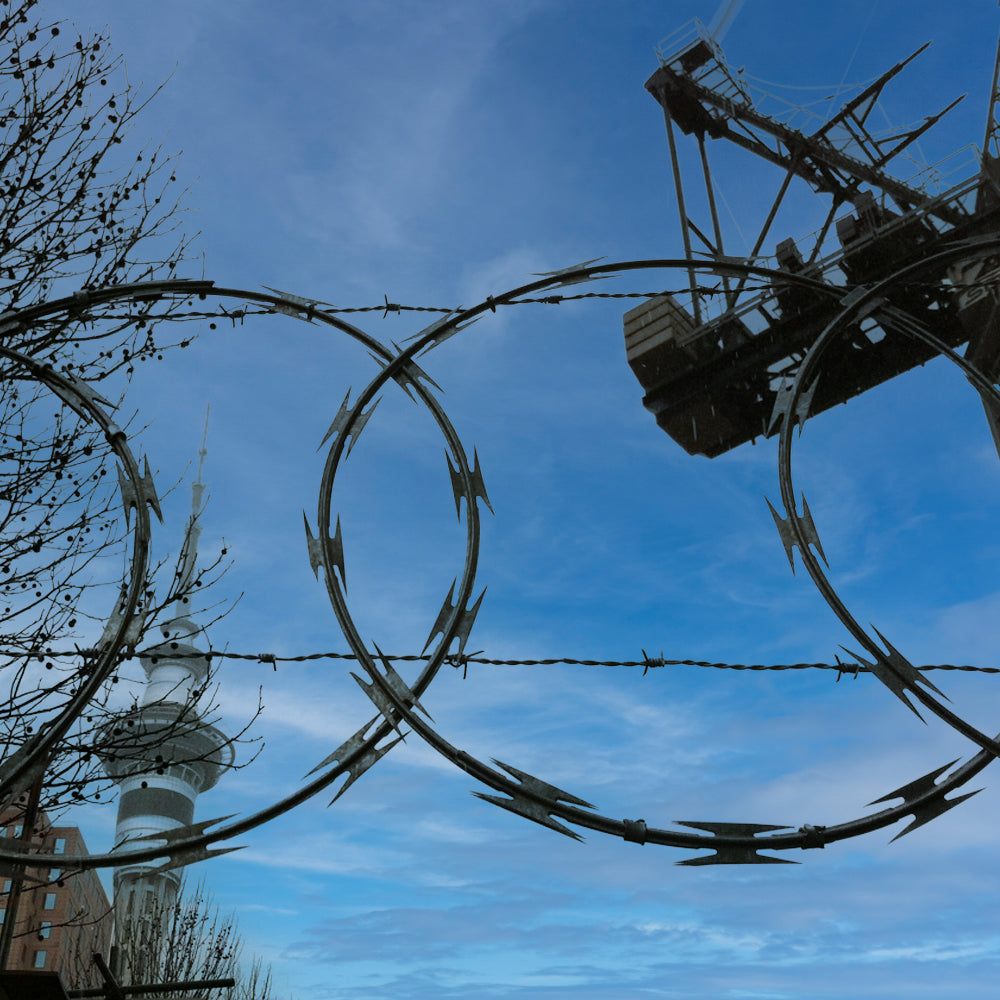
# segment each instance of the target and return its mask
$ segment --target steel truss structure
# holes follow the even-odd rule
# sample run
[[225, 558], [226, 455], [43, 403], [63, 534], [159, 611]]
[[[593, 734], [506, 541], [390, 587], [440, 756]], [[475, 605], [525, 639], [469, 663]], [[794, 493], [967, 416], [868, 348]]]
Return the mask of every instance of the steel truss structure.
[[[784, 275], [804, 275], [839, 291], [878, 283], [954, 242], [1000, 232], [1000, 145], [997, 134], [997, 72], [993, 79], [987, 128], [981, 153], [954, 168], [968, 171], [959, 183], [941, 184], [946, 166], [929, 168], [905, 182], [889, 171], [961, 98], [911, 128], [876, 132], [871, 117], [885, 88], [922, 53], [926, 45], [881, 75], [826, 118], [780, 99], [731, 66], [713, 34], [696, 20], [659, 45], [660, 66], [644, 85], [662, 108], [690, 288], [686, 301], [668, 295], [626, 315], [628, 361], [646, 393], [643, 401], [661, 427], [690, 453], [714, 457], [755, 438], [778, 433], [772, 418], [778, 396], [788, 390], [811, 345], [837, 314], [839, 299], [787, 282]], [[969, 340], [968, 356], [989, 373], [999, 374], [996, 322], [963, 300], [962, 287], [969, 278], [959, 264], [951, 287], [915, 288], [893, 283], [877, 313], [864, 317], [827, 357], [825, 378], [811, 402], [811, 412], [822, 412], [934, 357], [935, 350], [906, 331], [913, 319], [953, 349]], [[715, 180], [709, 165], [709, 140], [721, 140], [776, 168], [777, 190], [745, 257], [732, 257], [724, 245]], [[767, 247], [793, 181], [803, 182], [827, 205], [820, 230], [799, 241], [785, 235]], [[780, 272], [763, 292], [748, 288], [746, 276], [734, 271], [725, 280], [724, 296], [708, 300], [695, 280], [697, 262], [706, 260], [768, 263]], [[692, 217], [691, 185], [685, 186], [677, 130], [697, 142], [700, 197], [710, 219], [699, 226]], [[995, 437], [999, 421], [988, 409]]]

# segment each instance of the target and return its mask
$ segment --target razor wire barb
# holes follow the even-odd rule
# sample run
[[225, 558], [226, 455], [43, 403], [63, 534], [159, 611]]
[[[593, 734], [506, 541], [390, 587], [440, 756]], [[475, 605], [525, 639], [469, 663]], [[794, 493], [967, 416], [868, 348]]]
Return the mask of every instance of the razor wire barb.
[[[222, 853], [208, 847], [261, 825], [343, 779], [333, 801], [401, 740], [403, 723], [434, 750], [499, 796], [475, 793], [479, 798], [575, 839], [581, 839], [566, 823], [635, 843], [714, 852], [679, 864], [780, 863], [785, 859], [757, 853], [762, 850], [812, 849], [879, 829], [910, 815], [908, 832], [970, 797], [945, 798], [993, 761], [998, 746], [930, 698], [936, 714], [982, 747], [979, 753], [964, 764], [952, 762], [885, 795], [878, 802], [901, 800], [897, 805], [832, 826], [694, 822], [676, 824], [701, 833], [657, 828], [641, 820], [621, 820], [599, 814], [589, 802], [510, 765], [495, 761], [492, 766], [451, 744], [419, 715], [421, 697], [443, 665], [462, 665], [481, 657], [464, 651], [484, 595], [472, 602], [478, 560], [480, 501], [490, 507], [477, 455], [472, 462], [431, 387], [436, 386], [414, 360], [500, 306], [533, 302], [556, 305], [568, 299], [555, 289], [633, 270], [693, 269], [689, 260], [675, 258], [575, 265], [449, 314], [406, 340], [406, 350], [394, 350], [337, 316], [322, 302], [272, 290], [264, 292], [218, 287], [209, 281], [171, 280], [88, 290], [73, 297], [30, 306], [2, 318], [0, 330], [44, 322], [68, 310], [83, 316], [92, 304], [164, 300], [193, 306], [195, 298], [242, 299], [240, 309], [189, 313], [187, 318], [244, 320], [250, 312], [281, 313], [305, 322], [324, 324], [350, 336], [367, 348], [381, 369], [352, 404], [345, 398], [322, 442], [330, 444], [320, 486], [316, 536], [304, 516], [310, 564], [319, 579], [319, 569], [345, 639], [367, 679], [352, 675], [376, 709], [376, 714], [307, 774], [303, 786], [250, 816], [196, 822], [161, 835], [130, 840], [110, 854], [65, 858], [65, 864], [91, 869], [165, 858], [162, 871]], [[374, 399], [391, 378], [426, 406], [445, 438], [451, 484], [467, 537], [464, 564], [433, 625], [427, 647], [438, 637], [416, 680], [409, 684], [393, 669], [391, 657], [363, 643], [348, 610], [343, 586], [344, 564], [339, 516], [333, 526], [332, 496], [335, 476], [374, 411]], [[856, 291], [753, 264], [727, 261], [693, 265], [700, 273], [740, 274], [769, 284], [797, 284], [842, 305], [830, 329], [859, 302], [872, 297], [869, 288]], [[871, 672], [896, 695], [910, 691], [922, 675], [886, 642], [889, 652], [867, 648], [874, 661], [820, 666], [843, 673]], [[118, 621], [86, 688], [93, 692], [121, 662], [135, 614], [134, 603]], [[140, 535], [141, 548], [149, 547], [148, 510], [156, 496], [148, 474], [126, 457], [131, 494], [123, 493], [123, 506], [146, 514]], [[786, 521], [775, 517], [787, 549], [796, 544], [804, 559], [818, 542], [814, 525], [795, 513], [793, 502]], [[50, 737], [48, 731], [30, 740], [34, 755], [14, 754], [0, 770], [0, 784], [9, 787], [29, 772]], [[949, 260], [982, 257], [1000, 251], [999, 239], [967, 240], [951, 250]], [[804, 364], [793, 392], [784, 401], [782, 435], [809, 416], [798, 407]], [[0, 844], [0, 865], [31, 864], [34, 857], [12, 844]], [[649, 668], [673, 662], [645, 655], [642, 661], [610, 661]], [[73, 386], [72, 393], [96, 406], [102, 422], [114, 426], [103, 408]], [[105, 433], [111, 446], [124, 445], [124, 434], [116, 428]], [[278, 662], [271, 654], [236, 654], [266, 663]], [[573, 298], [619, 297], [619, 293], [574, 293]], [[81, 692], [74, 698], [72, 709], [81, 713], [86, 701]], [[43, 380], [54, 376], [38, 365], [30, 371]], [[380, 311], [397, 311], [386, 295]], [[730, 665], [748, 670], [768, 665]], [[785, 475], [781, 495], [787, 504]]]

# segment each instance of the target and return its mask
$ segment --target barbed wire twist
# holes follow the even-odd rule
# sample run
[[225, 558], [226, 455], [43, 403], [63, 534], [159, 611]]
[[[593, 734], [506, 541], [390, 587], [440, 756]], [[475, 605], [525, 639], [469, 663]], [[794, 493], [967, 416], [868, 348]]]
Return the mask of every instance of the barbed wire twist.
[[[532, 666], [569, 665], [630, 668], [641, 667], [648, 669], [683, 666], [739, 671], [798, 671], [814, 669], [832, 671], [842, 674], [872, 673], [870, 666], [848, 661], [834, 663], [816, 662], [749, 664], [683, 658], [677, 659], [658, 657], [639, 659], [598, 659], [563, 656], [543, 658], [494, 658], [477, 655], [448, 653], [446, 660], [452, 666], [471, 664], [491, 666]], [[271, 652], [237, 652], [226, 649], [197, 652], [179, 650], [171, 652], [171, 659], [240, 660], [267, 664], [306, 662], [326, 659], [355, 661], [359, 658], [352, 652], [336, 651], [319, 651], [305, 654], [283, 655]], [[953, 671], [992, 674], [1000, 673], [1000, 668], [966, 664], [935, 664], [917, 665], [919, 671]], [[97, 651], [86, 648], [29, 653], [41, 663], [50, 658], [63, 658], [91, 655]], [[429, 654], [383, 653], [382, 657], [391, 662], [426, 662], [432, 658]], [[0, 655], [22, 655], [23, 651], [0, 650]], [[151, 655], [151, 663], [157, 658]]]

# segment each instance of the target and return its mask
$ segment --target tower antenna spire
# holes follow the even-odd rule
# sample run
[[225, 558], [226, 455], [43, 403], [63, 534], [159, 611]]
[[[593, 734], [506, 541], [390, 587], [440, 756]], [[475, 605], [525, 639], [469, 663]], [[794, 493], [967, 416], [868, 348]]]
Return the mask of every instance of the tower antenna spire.
[[[206, 404], [206, 417], [202, 445], [199, 451], [199, 462], [197, 480], [197, 485], [201, 485], [201, 479], [204, 459], [207, 454], [207, 437], [210, 414], [210, 404]], [[200, 504], [200, 498], [196, 503]]]
[[187, 610], [183, 605], [188, 591], [194, 579], [198, 545], [202, 529], [200, 519], [203, 508], [203, 500], [205, 485], [202, 481], [202, 476], [204, 461], [207, 454], [207, 437], [210, 414], [210, 403], [206, 407], [206, 417], [202, 444], [199, 450], [199, 462], [196, 480], [192, 484], [192, 508], [181, 551], [177, 573], [176, 593], [178, 594], [176, 613], [178, 617], [187, 617]]

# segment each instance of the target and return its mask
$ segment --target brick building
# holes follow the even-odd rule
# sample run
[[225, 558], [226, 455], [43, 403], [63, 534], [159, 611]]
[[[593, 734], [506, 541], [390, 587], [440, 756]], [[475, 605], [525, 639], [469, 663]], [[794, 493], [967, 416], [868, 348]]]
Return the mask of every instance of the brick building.
[[[16, 922], [7, 965], [9, 969], [59, 971], [65, 984], [77, 987], [98, 985], [101, 981], [92, 959], [93, 952], [99, 952], [107, 958], [110, 949], [113, 919], [111, 905], [95, 870], [69, 871], [60, 865], [60, 856], [88, 854], [80, 829], [73, 826], [52, 826], [43, 814], [32, 835], [32, 851], [51, 855], [51, 865], [46, 868], [30, 868], [26, 870], [17, 906]], [[22, 835], [20, 811], [12, 809], [0, 815], [0, 836], [17, 839]], [[3, 876], [0, 888], [0, 925], [6, 922], [11, 898], [12, 878]]]

